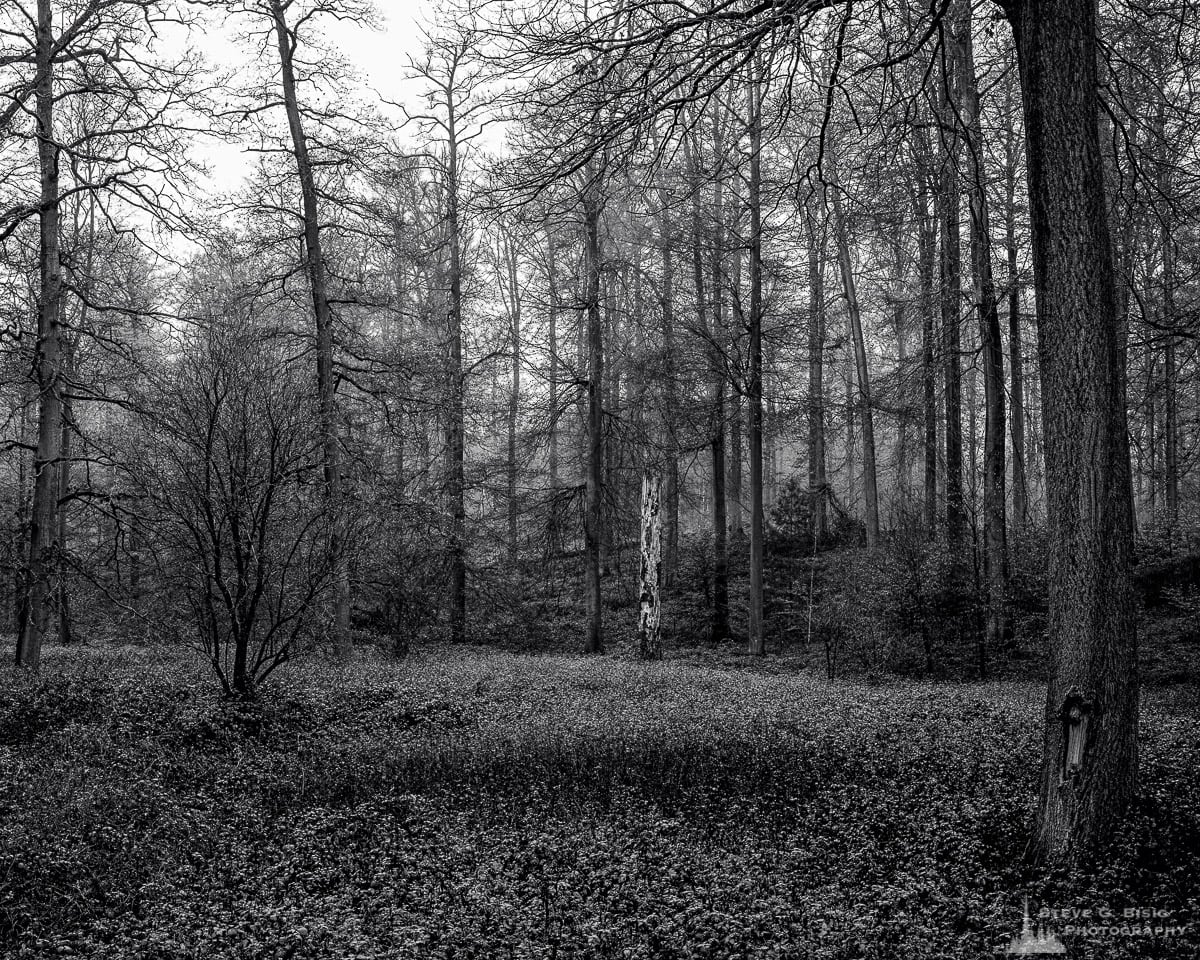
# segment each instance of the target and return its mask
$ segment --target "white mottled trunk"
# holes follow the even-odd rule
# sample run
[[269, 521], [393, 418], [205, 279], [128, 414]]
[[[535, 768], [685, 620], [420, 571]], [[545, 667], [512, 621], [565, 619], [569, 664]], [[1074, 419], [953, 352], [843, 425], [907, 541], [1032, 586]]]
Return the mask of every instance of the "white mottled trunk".
[[662, 564], [662, 540], [661, 507], [662, 479], [659, 475], [645, 474], [642, 487], [639, 605], [637, 635], [640, 653], [643, 659], [658, 659], [662, 658], [660, 588]]

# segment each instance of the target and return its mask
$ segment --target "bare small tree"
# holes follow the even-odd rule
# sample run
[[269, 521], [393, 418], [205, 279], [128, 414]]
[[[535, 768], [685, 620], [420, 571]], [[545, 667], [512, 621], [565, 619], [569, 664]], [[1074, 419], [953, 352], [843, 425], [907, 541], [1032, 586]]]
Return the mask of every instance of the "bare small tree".
[[167, 601], [163, 609], [189, 609], [196, 638], [227, 696], [254, 698], [258, 684], [293, 656], [301, 639], [318, 628], [325, 603], [333, 601], [337, 564], [324, 547], [334, 518], [327, 509], [322, 483], [323, 445], [311, 391], [285, 357], [281, 339], [254, 322], [242, 303], [185, 337], [178, 353], [160, 368], [148, 395], [142, 398], [144, 433], [134, 439], [126, 456], [133, 482], [147, 507], [152, 559]]

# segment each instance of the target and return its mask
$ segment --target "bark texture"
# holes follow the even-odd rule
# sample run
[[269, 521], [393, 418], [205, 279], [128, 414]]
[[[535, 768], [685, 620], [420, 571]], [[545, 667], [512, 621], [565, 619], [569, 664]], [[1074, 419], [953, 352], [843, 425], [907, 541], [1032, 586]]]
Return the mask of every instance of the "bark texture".
[[637, 638], [642, 659], [661, 659], [663, 651], [661, 633], [662, 517], [662, 479], [660, 475], [647, 473], [643, 478], [642, 491], [639, 579], [639, 606], [637, 628]]
[[[1127, 428], [1123, 398], [1113, 266], [1098, 129], [1096, 10], [1093, 0], [1025, 0], [1005, 7], [1016, 38], [1024, 101], [1041, 375], [1050, 556], [1049, 632], [1051, 652], [1037, 836], [1040, 856], [1053, 862], [1083, 862], [1108, 836], [1132, 795], [1136, 784], [1138, 699], [1135, 610], [1129, 577], [1132, 531]], [[1077, 764], [1068, 752], [1074, 739]]]

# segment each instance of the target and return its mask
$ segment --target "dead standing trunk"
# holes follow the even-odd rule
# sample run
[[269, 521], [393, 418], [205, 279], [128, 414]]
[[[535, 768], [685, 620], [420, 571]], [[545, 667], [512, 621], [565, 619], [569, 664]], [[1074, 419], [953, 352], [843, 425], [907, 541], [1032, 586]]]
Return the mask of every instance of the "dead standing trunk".
[[663, 651], [661, 637], [661, 599], [660, 595], [662, 563], [661, 495], [663, 482], [659, 475], [647, 473], [643, 479], [642, 491], [639, 581], [639, 605], [637, 633], [640, 654], [643, 659], [661, 659]]

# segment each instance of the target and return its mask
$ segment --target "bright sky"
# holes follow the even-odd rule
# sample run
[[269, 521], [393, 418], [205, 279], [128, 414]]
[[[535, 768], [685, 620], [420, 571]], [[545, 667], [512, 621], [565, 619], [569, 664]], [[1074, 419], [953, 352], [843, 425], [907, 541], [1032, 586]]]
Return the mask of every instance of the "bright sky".
[[[339, 51], [360, 73], [363, 98], [369, 100], [376, 94], [384, 100], [408, 101], [415, 93], [413, 82], [405, 77], [410, 57], [417, 58], [421, 52], [424, 29], [433, 30], [437, 25], [433, 19], [434, 0], [375, 0], [381, 23], [381, 30], [367, 29], [351, 23], [325, 19], [324, 41]], [[253, 168], [254, 156], [235, 144], [208, 143], [203, 148], [204, 161], [211, 167], [211, 185], [218, 191], [234, 190]], [[237, 46], [230, 35], [217, 34], [205, 37], [204, 52], [211, 62], [218, 64], [235, 64], [247, 54]]]

